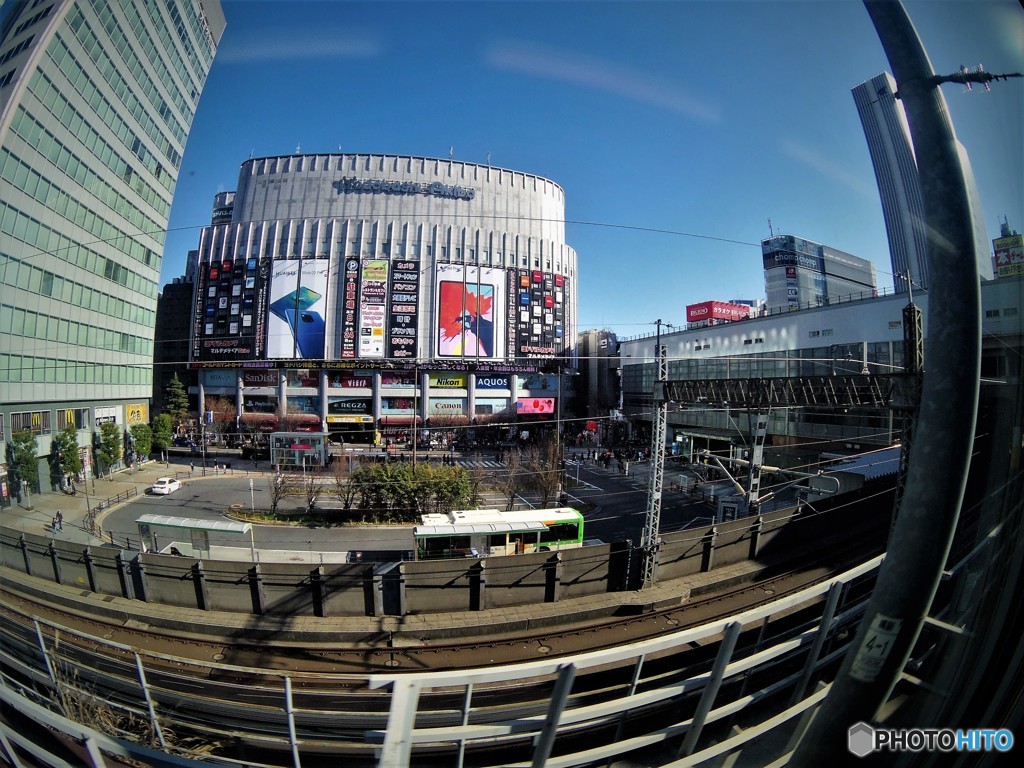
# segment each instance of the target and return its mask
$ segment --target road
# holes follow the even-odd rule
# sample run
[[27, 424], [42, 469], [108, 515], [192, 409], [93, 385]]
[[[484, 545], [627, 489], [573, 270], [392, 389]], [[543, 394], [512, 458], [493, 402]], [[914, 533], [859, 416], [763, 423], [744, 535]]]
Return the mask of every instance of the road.
[[[120, 541], [127, 537], [138, 540], [137, 517], [148, 513], [211, 520], [224, 520], [225, 511], [233, 506], [270, 508], [268, 473], [246, 473], [247, 463], [234, 462], [234, 473], [202, 476], [198, 467], [192, 479], [185, 479], [182, 488], [166, 496], [142, 495], [109, 513], [103, 521], [104, 531]], [[567, 471], [570, 505], [581, 502], [588, 507], [586, 537], [611, 542], [629, 539], [638, 545], [646, 517], [649, 470], [649, 463], [631, 464], [629, 476], [591, 463], [578, 464], [570, 462]], [[351, 525], [322, 527], [274, 525], [255, 525], [253, 531], [254, 543], [257, 549], [326, 552], [413, 550], [412, 526]], [[660, 530], [667, 532], [710, 521], [711, 508], [679, 492], [666, 490], [663, 495]], [[459, 457], [459, 464], [492, 472], [502, 466], [488, 457]], [[250, 542], [228, 534], [213, 533], [210, 542], [218, 545], [248, 547]], [[492, 491], [485, 493], [484, 506], [504, 508], [505, 499]], [[679, 468], [671, 466], [666, 470], [666, 489], [680, 473]], [[527, 494], [517, 503], [530, 507], [533, 501]], [[302, 500], [286, 499], [286, 506], [296, 507]], [[178, 465], [180, 473], [189, 467], [186, 462]]]

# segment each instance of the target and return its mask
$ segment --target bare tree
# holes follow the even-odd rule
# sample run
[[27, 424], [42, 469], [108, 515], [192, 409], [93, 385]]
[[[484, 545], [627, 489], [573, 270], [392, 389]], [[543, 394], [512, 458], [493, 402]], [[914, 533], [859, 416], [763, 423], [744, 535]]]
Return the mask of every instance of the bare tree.
[[331, 467], [337, 497], [344, 511], [351, 511], [357, 496], [357, 489], [352, 476], [352, 457], [348, 455], [337, 456]]
[[527, 454], [525, 463], [529, 478], [531, 488], [539, 494], [539, 507], [547, 507], [557, 500], [560, 485], [561, 469], [561, 459], [558, 454], [556, 441], [552, 439], [543, 440], [539, 445], [530, 448]]
[[285, 497], [294, 493], [294, 485], [290, 478], [279, 473], [267, 479], [268, 490], [271, 506], [270, 510], [272, 514], [277, 514], [279, 505]]
[[305, 498], [306, 505], [305, 510], [306, 514], [312, 514], [315, 510], [317, 501], [323, 490], [324, 484], [324, 477], [320, 471], [311, 470], [307, 470], [302, 479], [302, 488]]
[[512, 448], [505, 453], [506, 465], [504, 469], [498, 471], [494, 478], [494, 487], [507, 498], [506, 510], [514, 509], [515, 499], [526, 486], [523, 463], [523, 458], [519, 448]]

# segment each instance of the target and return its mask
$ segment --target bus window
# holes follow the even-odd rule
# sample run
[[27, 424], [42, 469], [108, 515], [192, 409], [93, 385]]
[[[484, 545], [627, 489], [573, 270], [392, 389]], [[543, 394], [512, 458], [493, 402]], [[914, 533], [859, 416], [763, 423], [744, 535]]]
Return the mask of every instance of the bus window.
[[540, 539], [541, 543], [560, 542], [577, 542], [579, 539], [579, 530], [578, 525], [574, 522], [556, 524], [549, 526], [548, 530], [541, 532]]

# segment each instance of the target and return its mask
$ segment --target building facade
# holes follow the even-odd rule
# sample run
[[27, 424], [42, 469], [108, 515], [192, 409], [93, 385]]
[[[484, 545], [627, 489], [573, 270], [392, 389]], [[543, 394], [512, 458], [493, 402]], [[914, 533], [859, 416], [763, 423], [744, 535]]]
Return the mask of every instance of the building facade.
[[[909, 127], [903, 106], [896, 95], [896, 84], [891, 74], [884, 72], [851, 89], [862, 125], [876, 177], [889, 246], [895, 292], [903, 293], [908, 290], [907, 276], [915, 289], [927, 289], [928, 283], [926, 256], [927, 239], [924, 224], [924, 203], [917, 164]], [[957, 146], [966, 180], [969, 201], [974, 221], [980, 276], [984, 279], [993, 279], [991, 260], [976, 185], [966, 151], [957, 141]]]
[[238, 429], [310, 428], [360, 442], [415, 425], [466, 425], [502, 419], [554, 419], [567, 392], [557, 372], [570, 365], [576, 322], [576, 252], [564, 242], [564, 191], [552, 181], [528, 173], [446, 159], [380, 154], [299, 154], [251, 159], [242, 164], [234, 198], [217, 198], [214, 223], [201, 233], [192, 325], [191, 365], [201, 370], [198, 389], [206, 411], [213, 397], [221, 410], [233, 408]]
[[94, 431], [100, 423], [113, 421], [125, 428], [149, 421], [155, 314], [165, 230], [180, 163], [197, 104], [225, 25], [219, 0], [186, 0], [173, 4], [139, 3], [124, 0], [9, 2], [3, 10], [0, 44], [0, 383], [0, 450], [5, 450], [12, 433], [27, 430], [36, 437], [40, 457], [50, 454], [50, 436], [73, 424], [88, 468]]
[[[742, 320], [726, 324], [661, 334], [661, 344], [666, 347], [668, 380], [747, 379], [901, 373], [905, 362], [903, 315], [907, 295], [889, 294]], [[835, 449], [861, 452], [888, 447], [901, 438], [900, 416], [888, 408], [838, 409], [797, 407], [772, 409], [767, 422], [771, 445], [797, 455], [803, 447], [812, 452]], [[1020, 363], [1013, 350], [1019, 348], [1023, 278], [1017, 276], [981, 284], [983, 315], [982, 377], [999, 396], [1007, 381], [1019, 379]], [[728, 403], [680, 404], [669, 411], [668, 440], [685, 444], [691, 455], [705, 449], [726, 456], [740, 457], [751, 436], [746, 411]], [[651, 394], [655, 385], [654, 336], [620, 341], [625, 412], [637, 435], [650, 437]], [[923, 331], [927, 338], [928, 293], [914, 293], [914, 302], [923, 312]]]
[[762, 241], [762, 253], [768, 311], [775, 312], [792, 310], [804, 306], [813, 306], [835, 301], [868, 297], [878, 294], [874, 266], [870, 261], [821, 244], [791, 235], [776, 235]]

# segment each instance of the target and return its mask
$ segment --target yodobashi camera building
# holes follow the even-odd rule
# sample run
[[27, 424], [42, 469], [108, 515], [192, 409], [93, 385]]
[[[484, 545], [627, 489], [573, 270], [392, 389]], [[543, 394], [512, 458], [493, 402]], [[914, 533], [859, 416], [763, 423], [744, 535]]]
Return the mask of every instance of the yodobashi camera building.
[[449, 159], [377, 154], [300, 154], [250, 159], [241, 165], [237, 191], [217, 195], [212, 223], [200, 234], [190, 360], [200, 370], [200, 392], [235, 399], [239, 425], [266, 430], [299, 424], [334, 432], [365, 433], [374, 426], [402, 428], [412, 424], [470, 424], [500, 415], [552, 420], [559, 409], [557, 370], [567, 366], [576, 329], [577, 253], [565, 243], [564, 192], [555, 182], [532, 174]]

